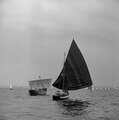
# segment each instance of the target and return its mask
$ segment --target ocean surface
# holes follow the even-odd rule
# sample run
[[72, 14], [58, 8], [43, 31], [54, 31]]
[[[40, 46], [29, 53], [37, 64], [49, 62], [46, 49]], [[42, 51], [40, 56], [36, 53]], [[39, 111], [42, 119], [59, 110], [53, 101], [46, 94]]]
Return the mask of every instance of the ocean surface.
[[0, 120], [119, 120], [119, 90], [117, 89], [106, 89], [108, 90], [102, 89], [97, 89], [90, 92], [86, 89], [74, 91], [70, 92], [70, 98], [66, 100], [54, 101], [52, 99], [52, 94], [54, 93], [54, 89], [49, 89], [46, 96], [29, 96], [28, 93], [28, 88], [13, 88], [15, 89], [11, 90], [8, 88], [0, 88]]

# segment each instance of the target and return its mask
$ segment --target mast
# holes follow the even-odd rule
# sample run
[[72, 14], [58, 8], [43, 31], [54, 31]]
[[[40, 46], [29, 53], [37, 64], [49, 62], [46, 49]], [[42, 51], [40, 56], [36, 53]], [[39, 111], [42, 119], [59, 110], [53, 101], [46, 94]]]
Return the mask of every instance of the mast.
[[64, 51], [64, 60], [63, 65], [64, 69], [63, 70], [63, 90], [65, 90], [64, 86], [65, 76], [65, 59], [66, 53]]

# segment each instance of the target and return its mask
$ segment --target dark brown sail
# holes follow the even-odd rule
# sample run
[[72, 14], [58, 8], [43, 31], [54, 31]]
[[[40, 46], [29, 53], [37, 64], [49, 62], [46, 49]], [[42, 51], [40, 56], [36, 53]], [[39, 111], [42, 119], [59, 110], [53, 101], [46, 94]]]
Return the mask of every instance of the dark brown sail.
[[74, 40], [73, 40], [68, 53], [66, 60], [64, 64], [64, 66], [60, 74], [57, 79], [53, 84], [53, 86], [59, 89], [66, 90], [75, 90], [85, 88], [91, 86], [93, 83], [92, 82], [88, 68], [82, 54]]

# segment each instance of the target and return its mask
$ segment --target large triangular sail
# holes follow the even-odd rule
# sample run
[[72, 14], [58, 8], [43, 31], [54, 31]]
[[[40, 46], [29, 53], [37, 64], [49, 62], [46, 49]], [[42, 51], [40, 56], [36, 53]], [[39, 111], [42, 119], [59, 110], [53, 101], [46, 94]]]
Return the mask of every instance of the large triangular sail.
[[[74, 40], [73, 40], [71, 45], [65, 62], [64, 61], [64, 66], [60, 74], [56, 80], [53, 84], [53, 86], [59, 89], [64, 90], [75, 90], [85, 88], [91, 86], [93, 84], [91, 78], [89, 71], [83, 56], [77, 45]], [[64, 70], [65, 72], [65, 77], [64, 74]]]

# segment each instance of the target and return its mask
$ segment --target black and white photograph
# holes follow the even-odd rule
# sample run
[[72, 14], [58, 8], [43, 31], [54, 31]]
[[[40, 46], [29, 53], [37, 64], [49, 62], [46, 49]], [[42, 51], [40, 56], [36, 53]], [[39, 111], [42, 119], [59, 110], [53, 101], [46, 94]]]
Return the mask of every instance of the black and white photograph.
[[117, 0], [0, 0], [0, 120], [119, 120], [119, 1]]

